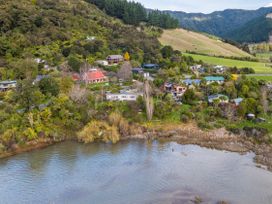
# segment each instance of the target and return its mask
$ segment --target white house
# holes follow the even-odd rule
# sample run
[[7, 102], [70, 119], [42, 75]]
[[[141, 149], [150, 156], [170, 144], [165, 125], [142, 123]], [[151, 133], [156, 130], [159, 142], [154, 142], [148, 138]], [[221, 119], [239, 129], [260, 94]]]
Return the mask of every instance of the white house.
[[17, 84], [17, 82], [15, 81], [1, 81], [0, 84], [0, 91], [6, 91], [10, 89], [16, 88]]
[[96, 64], [104, 66], [108, 66], [109, 65], [108, 61], [104, 60], [99, 60], [95, 61]]
[[118, 93], [106, 93], [106, 100], [111, 101], [136, 101], [139, 96], [142, 96], [143, 98], [143, 93], [139, 92], [138, 92], [135, 90], [122, 90]]

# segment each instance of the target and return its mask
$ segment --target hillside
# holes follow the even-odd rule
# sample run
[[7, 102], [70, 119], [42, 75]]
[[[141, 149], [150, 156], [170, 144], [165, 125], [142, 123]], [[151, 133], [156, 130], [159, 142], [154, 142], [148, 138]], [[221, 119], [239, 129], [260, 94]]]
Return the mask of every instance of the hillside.
[[241, 57], [249, 57], [251, 56], [247, 53], [232, 45], [223, 42], [219, 39], [214, 37], [202, 34], [195, 32], [189, 31], [182, 29], [177, 29], [175, 30], [165, 30], [162, 35], [159, 39], [162, 44], [165, 45], [169, 45], [173, 47], [175, 49], [179, 50], [183, 52], [189, 51], [203, 54], [219, 56], [225, 56], [232, 57], [230, 56]]
[[264, 16], [252, 20], [240, 28], [229, 33], [226, 36], [238, 42], [264, 42], [268, 40], [268, 35], [272, 30], [272, 20], [271, 18], [267, 18]]
[[[135, 27], [123, 24], [120, 20], [110, 17], [93, 5], [82, 0], [38, 0], [34, 1], [24, 0], [19, 1], [11, 0], [10, 1], [0, 0], [0, 67], [14, 68], [13, 62], [17, 62], [19, 58], [40, 58], [46, 60], [50, 65], [54, 66], [59, 65], [68, 59], [72, 59], [78, 63], [86, 59], [92, 61], [98, 58], [103, 58], [110, 54], [121, 54], [128, 51], [135, 60], [155, 61], [159, 59], [160, 50], [160, 45], [157, 39], [151, 36], [147, 36], [144, 32], [136, 30]], [[93, 40], [87, 40], [91, 36]]]
[[[222, 11], [217, 11], [210, 14], [196, 13], [188, 13], [177, 11], [164, 11], [171, 15], [179, 20], [181, 27], [187, 29], [201, 32], [205, 32], [207, 33], [225, 38], [233, 39], [233, 36], [229, 33], [235, 33], [235, 30], [241, 28], [251, 21], [258, 18], [263, 17], [272, 12], [272, 7], [266, 8], [261, 8], [257, 10], [247, 10], [233, 9], [229, 9]], [[264, 34], [267, 35], [268, 33]]]

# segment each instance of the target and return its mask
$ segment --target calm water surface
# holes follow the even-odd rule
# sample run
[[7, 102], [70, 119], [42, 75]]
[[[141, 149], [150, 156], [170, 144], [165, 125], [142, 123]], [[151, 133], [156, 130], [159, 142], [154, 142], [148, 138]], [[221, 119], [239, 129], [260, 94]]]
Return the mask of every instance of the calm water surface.
[[0, 203], [6, 204], [11, 203], [37, 203], [114, 204], [175, 204], [192, 203], [196, 195], [201, 197], [205, 203], [215, 203], [220, 200], [225, 200], [231, 203], [248, 204], [272, 204], [272, 173], [256, 167], [253, 161], [253, 154], [241, 155], [233, 153], [211, 150], [191, 145], [184, 146], [174, 143], [161, 144], [156, 142], [152, 143], [136, 142], [120, 143], [116, 145], [95, 144], [89, 145], [84, 145], [71, 142], [66, 142], [45, 149], [19, 155], [6, 159], [0, 160]]

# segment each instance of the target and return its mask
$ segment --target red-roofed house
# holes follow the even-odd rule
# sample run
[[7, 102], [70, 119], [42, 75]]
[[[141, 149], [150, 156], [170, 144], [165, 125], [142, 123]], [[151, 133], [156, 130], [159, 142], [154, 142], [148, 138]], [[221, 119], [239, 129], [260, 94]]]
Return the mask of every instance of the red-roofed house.
[[108, 79], [101, 70], [96, 69], [92, 69], [87, 72], [85, 72], [82, 76], [82, 80], [86, 83], [92, 84], [95, 83], [100, 83], [107, 82], [108, 80]]
[[72, 76], [73, 81], [79, 81], [80, 79], [80, 75], [77, 73], [73, 73]]

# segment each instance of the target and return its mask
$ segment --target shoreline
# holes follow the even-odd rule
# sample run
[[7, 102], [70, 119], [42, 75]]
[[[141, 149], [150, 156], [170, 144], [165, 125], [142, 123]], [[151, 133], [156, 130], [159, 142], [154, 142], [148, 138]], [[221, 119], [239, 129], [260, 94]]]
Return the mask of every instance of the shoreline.
[[[171, 125], [166, 124], [162, 125], [158, 125], [148, 129], [149, 130], [141, 134], [127, 136], [120, 139], [121, 141], [128, 140], [156, 140], [168, 142], [176, 142], [183, 145], [197, 145], [202, 147], [224, 151], [234, 152], [242, 154], [249, 152], [253, 152], [255, 155], [254, 159], [255, 163], [266, 166], [268, 171], [272, 171], [272, 145], [264, 143], [258, 144], [252, 139], [242, 134], [237, 135], [230, 132], [223, 128], [206, 131], [202, 130], [195, 125], [196, 124], [189, 124], [174, 125], [175, 128]], [[14, 149], [0, 154], [0, 159], [10, 157], [21, 153], [28, 152], [45, 148], [51, 145], [66, 141], [78, 141], [70, 137], [67, 137], [57, 141], [49, 138], [44, 138], [33, 141], [27, 143], [22, 146], [17, 146]]]

